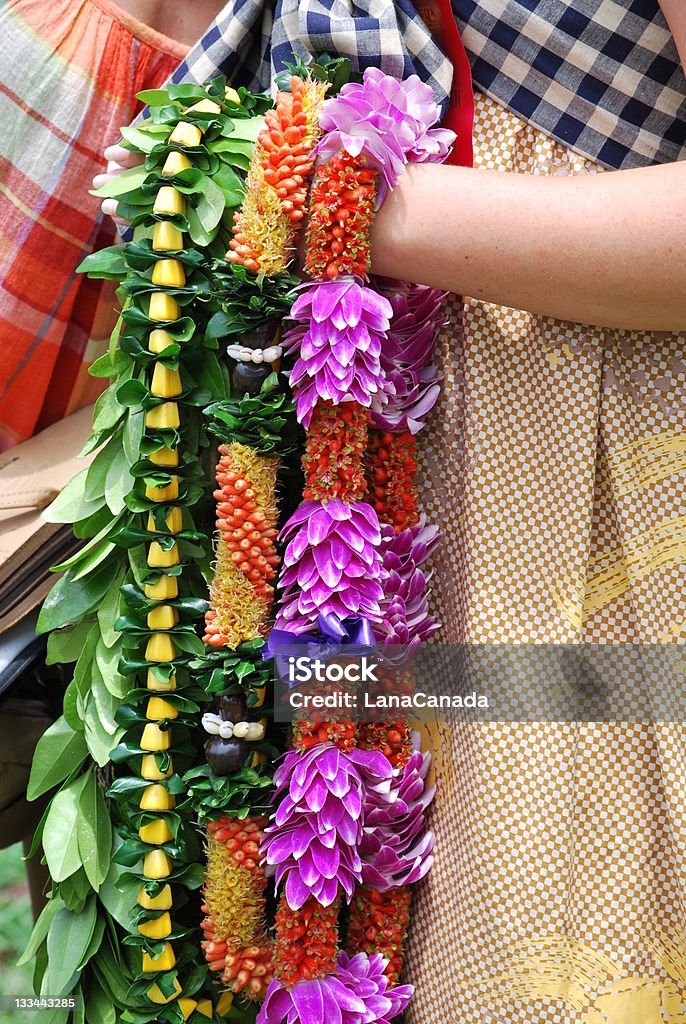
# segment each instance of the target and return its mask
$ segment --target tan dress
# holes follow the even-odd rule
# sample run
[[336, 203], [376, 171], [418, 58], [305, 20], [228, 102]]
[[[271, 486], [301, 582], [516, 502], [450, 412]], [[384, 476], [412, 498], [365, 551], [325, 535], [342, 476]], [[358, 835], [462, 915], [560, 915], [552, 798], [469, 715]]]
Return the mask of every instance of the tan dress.
[[[442, 524], [444, 543], [434, 566], [434, 599], [444, 641], [483, 643], [637, 642], [654, 644], [686, 637], [686, 336], [599, 329], [454, 297], [449, 306], [452, 323], [439, 344], [444, 393], [421, 439], [422, 504], [431, 520]], [[681, 724], [471, 724], [431, 729], [439, 786], [432, 819], [437, 841], [435, 867], [417, 896], [407, 977], [418, 987], [407, 1019], [419, 1024], [686, 1024], [686, 732]], [[477, 96], [476, 166], [540, 175], [596, 173], [602, 169], [551, 140], [488, 98]]]

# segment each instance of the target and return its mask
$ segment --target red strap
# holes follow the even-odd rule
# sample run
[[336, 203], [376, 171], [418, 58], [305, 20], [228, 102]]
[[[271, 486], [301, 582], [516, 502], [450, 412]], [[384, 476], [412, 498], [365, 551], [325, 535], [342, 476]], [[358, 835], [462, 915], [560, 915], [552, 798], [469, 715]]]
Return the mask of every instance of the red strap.
[[442, 125], [456, 132], [457, 140], [450, 157], [446, 163], [472, 167], [473, 161], [472, 137], [474, 118], [474, 101], [471, 68], [456, 22], [450, 0], [415, 0], [415, 7], [443, 51], [452, 62], [454, 71], [449, 107]]

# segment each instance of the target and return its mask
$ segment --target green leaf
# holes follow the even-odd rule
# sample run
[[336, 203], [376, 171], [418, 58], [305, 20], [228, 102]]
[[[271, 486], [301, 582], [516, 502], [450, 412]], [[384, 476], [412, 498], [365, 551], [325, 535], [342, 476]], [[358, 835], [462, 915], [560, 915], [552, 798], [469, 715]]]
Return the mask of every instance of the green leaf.
[[[118, 423], [124, 413], [124, 409], [118, 401], [116, 396], [117, 390], [122, 383], [122, 379], [115, 379], [99, 397], [96, 401], [94, 408], [93, 431], [97, 433], [110, 430]], [[124, 376], [124, 380], [133, 373], [133, 363]]]
[[97, 668], [102, 678], [104, 685], [112, 696], [120, 701], [126, 696], [129, 691], [131, 683], [130, 679], [120, 673], [118, 669], [119, 660], [122, 652], [120, 642], [108, 649], [100, 637], [95, 653]]
[[120, 705], [120, 699], [114, 696], [107, 687], [100, 671], [96, 658], [91, 665], [91, 693], [95, 703], [100, 721], [105, 731], [114, 736], [118, 731], [114, 716]]
[[113, 353], [106, 352], [92, 363], [88, 370], [89, 375], [94, 377], [103, 378], [111, 377], [119, 374], [130, 366], [132, 357], [120, 348]]
[[[101, 528], [99, 532], [80, 548], [78, 552], [70, 558], [52, 567], [52, 571], [57, 572], [73, 569], [86, 563], [91, 568], [93, 568], [92, 555], [100, 552], [102, 546], [101, 542], [106, 538], [111, 529], [114, 525], [109, 518], [108, 522]], [[78, 580], [82, 572], [74, 572], [74, 579]], [[103, 558], [98, 558], [97, 565]]]
[[66, 909], [59, 910], [51, 924], [47, 942], [48, 954], [48, 969], [43, 979], [41, 990], [45, 995], [58, 996], [66, 994], [72, 990], [78, 976], [78, 967], [87, 951], [95, 930], [97, 917], [97, 902], [95, 897], [90, 897], [81, 913], [74, 913]]
[[77, 826], [78, 849], [84, 869], [93, 889], [97, 892], [108, 874], [112, 844], [112, 826], [102, 791], [96, 780], [95, 774], [91, 772], [87, 777], [87, 781], [82, 790], [79, 800], [79, 814]]
[[74, 523], [86, 518], [98, 511], [104, 504], [104, 498], [102, 494], [96, 495], [92, 498], [87, 498], [85, 494], [85, 487], [88, 470], [84, 469], [80, 472], [66, 485], [58, 496], [41, 514], [41, 518], [50, 523]]
[[198, 199], [196, 212], [204, 231], [210, 234], [218, 225], [224, 212], [225, 204], [222, 189], [209, 178], [207, 184]]
[[93, 278], [117, 279], [126, 275], [126, 264], [124, 258], [124, 251], [121, 245], [106, 248], [92, 253], [83, 260], [77, 268], [77, 272], [86, 273]]
[[245, 193], [245, 189], [242, 180], [230, 166], [223, 164], [213, 177], [213, 181], [220, 189], [224, 198], [225, 207], [234, 207], [240, 205]]
[[118, 728], [114, 734], [109, 733], [102, 724], [95, 699], [90, 693], [85, 700], [83, 717], [86, 740], [90, 754], [100, 767], [104, 767], [110, 760], [110, 752], [118, 743], [124, 731]]
[[137, 98], [143, 103], [149, 106], [156, 105], [164, 105], [168, 103], [170, 98], [167, 90], [161, 89], [147, 89], [136, 94]]
[[120, 638], [119, 632], [113, 628], [119, 613], [120, 597], [120, 589], [124, 576], [123, 572], [117, 575], [98, 608], [97, 616], [101, 634], [101, 642], [108, 648], [113, 647]]
[[58, 895], [51, 898], [42, 911], [35, 924], [25, 949], [21, 956], [17, 961], [17, 966], [21, 966], [31, 961], [47, 936], [51, 923], [57, 912], [64, 907], [62, 899]]
[[33, 800], [49, 790], [67, 777], [84, 762], [88, 752], [83, 734], [73, 730], [62, 716], [54, 722], [40, 738], [35, 749], [27, 791], [27, 799]]
[[140, 458], [140, 446], [145, 428], [145, 412], [141, 409], [130, 411], [124, 426], [122, 439], [124, 452], [130, 466]]
[[70, 571], [60, 578], [47, 596], [39, 614], [36, 630], [38, 634], [45, 633], [75, 622], [96, 609], [112, 583], [119, 570], [116, 560], [110, 560], [91, 574], [75, 582]]
[[134, 408], [138, 407], [144, 399], [148, 398], [150, 394], [149, 390], [141, 380], [129, 380], [120, 386], [117, 392], [117, 400], [122, 406]]
[[[139, 880], [112, 859], [107, 876], [100, 888], [98, 898], [112, 918], [128, 931], [130, 925], [132, 912], [136, 907], [136, 898], [140, 884]], [[114, 835], [113, 856], [122, 844], [121, 837]]]
[[115, 517], [126, 508], [125, 497], [131, 490], [133, 486], [133, 478], [129, 471], [129, 461], [122, 445], [112, 459], [105, 481], [105, 494], [108, 506]]
[[101, 198], [114, 198], [138, 190], [150, 173], [143, 163], [135, 167], [125, 170], [96, 190], [89, 190], [89, 194]]
[[69, 725], [76, 731], [83, 732], [84, 728], [79, 711], [79, 700], [78, 689], [73, 679], [68, 686], [63, 699], [63, 710], [64, 716]]
[[91, 894], [92, 888], [83, 867], [80, 868], [61, 883], [60, 882], [59, 891], [66, 908], [71, 911], [77, 913], [84, 909], [86, 901]]
[[86, 1000], [86, 1020], [95, 1024], [117, 1024], [117, 1014], [112, 1000], [104, 990], [96, 984], [93, 984]]
[[168, 99], [172, 102], [179, 102], [185, 105], [206, 98], [206, 91], [203, 86], [190, 83], [184, 83], [178, 84], [174, 83], [170, 83], [168, 87]]
[[43, 846], [51, 876], [57, 882], [66, 879], [82, 865], [78, 849], [77, 834], [78, 805], [82, 789], [88, 776], [84, 775], [72, 781], [53, 798], [45, 825], [43, 837]]
[[153, 126], [149, 120], [141, 123], [138, 127], [131, 126], [121, 127], [120, 132], [124, 140], [135, 150], [139, 150], [147, 154], [160, 142], [160, 135], [164, 136], [168, 135], [169, 131], [168, 127], [159, 132], [159, 126]]
[[96, 624], [91, 620], [86, 620], [74, 626], [64, 628], [51, 633], [48, 639], [46, 661], [46, 665], [61, 664], [69, 664], [77, 660], [90, 631]]
[[85, 498], [91, 502], [95, 498], [103, 495], [108, 472], [114, 459], [122, 449], [122, 435], [118, 434], [109, 439], [107, 443], [98, 453], [88, 469], [85, 490]]
[[206, 247], [210, 245], [214, 238], [216, 232], [209, 233], [204, 229], [197, 211], [194, 207], [189, 207], [187, 214], [189, 227], [190, 236], [193, 242], [200, 247]]

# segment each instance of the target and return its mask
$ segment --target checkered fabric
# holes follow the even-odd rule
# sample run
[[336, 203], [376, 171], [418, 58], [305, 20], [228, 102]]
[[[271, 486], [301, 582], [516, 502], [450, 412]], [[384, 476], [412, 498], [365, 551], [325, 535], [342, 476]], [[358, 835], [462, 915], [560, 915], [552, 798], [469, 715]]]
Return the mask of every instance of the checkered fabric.
[[[672, 37], [655, 0], [462, 0], [453, 0], [453, 6], [471, 62], [475, 85], [554, 138], [606, 166], [616, 169], [677, 160], [686, 154], [686, 84]], [[430, 35], [410, 0], [362, 0], [231, 0], [172, 77], [176, 80], [203, 81], [220, 71], [252, 88], [267, 89], [293, 52], [303, 56], [325, 52], [352, 57], [355, 67], [379, 66], [387, 73], [401, 77], [415, 72], [432, 86], [437, 100], [445, 110], [452, 80], [452, 66]]]
[[[430, 521], [441, 523], [443, 541], [433, 563], [432, 600], [443, 644], [652, 643], [686, 638], [686, 336], [596, 328], [542, 317], [469, 298], [448, 300], [451, 322], [437, 346], [444, 387], [438, 404], [418, 439], [420, 501]], [[682, 1024], [686, 1019], [686, 731], [683, 724], [461, 722], [426, 726], [424, 745], [433, 752], [437, 784], [432, 824], [436, 837], [434, 867], [418, 889], [408, 952], [407, 979], [417, 986], [407, 1024]], [[475, 166], [534, 175], [583, 175], [604, 173], [598, 165], [560, 145], [488, 97], [476, 94]], [[684, 688], [686, 659], [675, 659], [674, 683]]]
[[452, 0], [478, 87], [560, 142], [610, 168], [618, 169], [672, 161], [686, 157], [686, 83], [673, 39], [656, 0]]
[[203, 81], [220, 71], [253, 89], [269, 90], [275, 76], [295, 54], [305, 58], [309, 55], [326, 53], [350, 57], [355, 68], [362, 70], [369, 66], [380, 67], [385, 73], [401, 78], [416, 74], [431, 86], [438, 103], [446, 108], [452, 80], [452, 67], [432, 38], [410, 0], [360, 0], [354, 3], [347, 0], [229, 0], [216, 20], [193, 48], [172, 77], [175, 82], [188, 80]]
[[114, 242], [114, 229], [99, 213], [99, 200], [86, 192], [92, 177], [103, 169], [103, 149], [116, 140], [120, 125], [128, 123], [140, 107], [134, 96], [140, 90], [163, 85], [188, 49], [138, 22], [107, 0], [6, 0], [0, 3], [0, 198], [0, 450], [7, 449], [96, 399], [103, 382], [87, 375], [88, 366], [104, 350], [116, 317], [114, 289], [110, 282], [92, 281], [75, 271], [86, 254]]

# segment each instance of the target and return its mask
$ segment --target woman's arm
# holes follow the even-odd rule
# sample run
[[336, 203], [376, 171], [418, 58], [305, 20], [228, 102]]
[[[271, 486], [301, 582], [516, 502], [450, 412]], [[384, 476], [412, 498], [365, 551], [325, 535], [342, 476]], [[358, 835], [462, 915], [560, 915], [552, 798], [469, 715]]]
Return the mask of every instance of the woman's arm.
[[[385, 202], [373, 228], [373, 269], [378, 273], [428, 283], [461, 293], [559, 318], [604, 325], [657, 330], [686, 330], [686, 162], [678, 164], [582, 177], [548, 178], [424, 165], [412, 167], [395, 192]], [[686, 63], [686, 0], [659, 0], [685, 67]]]
[[686, 162], [647, 168], [574, 177], [543, 177], [424, 164], [409, 167], [397, 189], [388, 196], [375, 220], [372, 233], [372, 268], [375, 273], [423, 283], [544, 315], [601, 325], [651, 330], [686, 330]]

